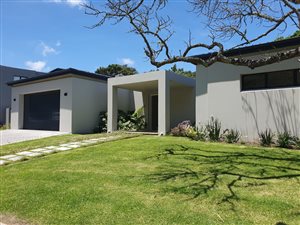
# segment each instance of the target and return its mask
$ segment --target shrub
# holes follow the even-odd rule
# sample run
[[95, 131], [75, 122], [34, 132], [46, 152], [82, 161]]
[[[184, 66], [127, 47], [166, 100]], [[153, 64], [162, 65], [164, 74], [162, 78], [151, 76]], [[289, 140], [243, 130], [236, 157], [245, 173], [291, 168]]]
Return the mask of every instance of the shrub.
[[273, 141], [274, 135], [270, 129], [267, 129], [263, 132], [259, 132], [258, 136], [259, 134], [259, 137], [260, 145], [265, 146], [269, 146], [275, 142]]
[[180, 123], [175, 127], [171, 129], [171, 134], [174, 136], [187, 136], [187, 131], [191, 126], [191, 122], [189, 120], [185, 120], [187, 121], [184, 121]]
[[278, 147], [285, 148], [292, 148], [293, 145], [295, 145], [295, 137], [294, 137], [287, 132], [282, 132], [284, 133], [279, 133], [278, 136], [277, 143]]
[[238, 130], [230, 129], [229, 130], [227, 129], [225, 130], [223, 135], [226, 142], [229, 143], [237, 143], [239, 140], [241, 135], [239, 131]]
[[119, 112], [118, 127], [118, 129], [123, 130], [131, 131], [135, 131], [144, 130], [146, 126], [146, 123], [144, 113], [144, 108], [142, 107], [133, 112], [130, 112], [126, 113], [122, 111]]
[[208, 135], [209, 140], [214, 141], [220, 141], [221, 127], [221, 122], [217, 119], [216, 119], [213, 117], [211, 117], [211, 120], [207, 122], [206, 128]]
[[300, 138], [296, 137], [294, 137], [294, 143], [296, 148], [299, 149], [300, 149]]
[[2, 124], [0, 124], [0, 130], [5, 130], [10, 128], [10, 125]]
[[[118, 129], [121, 130], [133, 131], [144, 130], [146, 126], [146, 123], [144, 115], [143, 107], [140, 108], [134, 112], [130, 111], [129, 112], [125, 112], [121, 110], [118, 110]], [[102, 111], [104, 112], [100, 112], [99, 117], [98, 124], [94, 130], [94, 132], [106, 132], [107, 130], [107, 112]]]
[[98, 122], [98, 124], [94, 130], [95, 133], [99, 133], [106, 132], [107, 130], [107, 112], [103, 111], [99, 113]]
[[196, 127], [192, 127], [192, 126], [187, 129], [186, 136], [192, 139], [193, 140], [200, 141], [198, 140], [202, 141], [205, 141], [207, 137], [207, 132], [205, 127], [204, 126]]

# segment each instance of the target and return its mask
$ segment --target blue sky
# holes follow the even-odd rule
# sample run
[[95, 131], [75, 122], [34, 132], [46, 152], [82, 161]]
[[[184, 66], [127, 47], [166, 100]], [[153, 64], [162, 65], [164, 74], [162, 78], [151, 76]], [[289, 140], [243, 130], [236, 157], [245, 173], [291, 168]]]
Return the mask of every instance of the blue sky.
[[[32, 69], [44, 71], [48, 71], [58, 67], [63, 68], [73, 67], [79, 69], [93, 72], [98, 66], [106, 66], [113, 63], [125, 64], [136, 67], [139, 72], [143, 72], [155, 69], [147, 60], [144, 55], [143, 48], [143, 43], [139, 37], [131, 33], [128, 33], [129, 27], [126, 23], [119, 24], [115, 26], [108, 24], [102, 27], [93, 29], [84, 28], [97, 22], [96, 18], [84, 14], [84, 10], [76, 4], [82, 0], [32, 0], [1, 0], [1, 65]], [[174, 25], [176, 33], [171, 43], [174, 51], [184, 47], [184, 42], [188, 36], [189, 30], [191, 30], [195, 41], [200, 41], [209, 43], [208, 32], [201, 23], [201, 19], [188, 12], [190, 9], [184, 1], [176, 0], [171, 1], [166, 11], [174, 20]], [[188, 64], [178, 64], [178, 66], [190, 70], [195, 70], [195, 66]], [[276, 38], [279, 34], [273, 34], [263, 41], [271, 41]], [[225, 46], [229, 47], [235, 43], [235, 39], [225, 43]], [[292, 33], [293, 28], [289, 27], [285, 33], [287, 35]], [[255, 34], [257, 28], [254, 24], [251, 30]], [[196, 51], [195, 54], [203, 53], [203, 51]], [[161, 69], [167, 69], [171, 66], [166, 66]]]

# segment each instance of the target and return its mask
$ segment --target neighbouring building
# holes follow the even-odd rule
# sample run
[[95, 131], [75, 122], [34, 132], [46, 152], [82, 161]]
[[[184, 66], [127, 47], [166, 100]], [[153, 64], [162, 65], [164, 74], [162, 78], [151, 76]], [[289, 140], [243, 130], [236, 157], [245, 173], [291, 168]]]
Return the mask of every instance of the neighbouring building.
[[11, 107], [11, 87], [7, 85], [7, 82], [15, 81], [28, 78], [39, 76], [43, 75], [45, 73], [29, 70], [16, 68], [5, 66], [0, 65], [0, 124], [5, 124], [6, 120], [6, 109]]

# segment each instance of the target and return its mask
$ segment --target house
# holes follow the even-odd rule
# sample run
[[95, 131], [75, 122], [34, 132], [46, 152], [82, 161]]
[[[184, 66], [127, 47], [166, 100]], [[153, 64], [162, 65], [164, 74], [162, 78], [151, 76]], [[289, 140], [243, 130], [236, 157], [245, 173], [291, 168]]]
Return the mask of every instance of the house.
[[[230, 128], [241, 131], [244, 141], [251, 141], [257, 138], [259, 132], [269, 128], [275, 132], [287, 131], [294, 135], [300, 136], [300, 63], [298, 57], [290, 59], [253, 69], [243, 66], [238, 66], [221, 63], [216, 63], [206, 68], [200, 65], [197, 66], [196, 80], [167, 71], [158, 71], [128, 76], [110, 78], [106, 76], [73, 69], [58, 69], [45, 75], [8, 83], [12, 88], [11, 125], [12, 129], [37, 129], [56, 130], [73, 133], [86, 133], [91, 132], [97, 123], [99, 111], [108, 111], [108, 132], [117, 131], [117, 118], [118, 110], [130, 111], [143, 107], [148, 131], [154, 131], [161, 135], [167, 134], [171, 128], [184, 120], [189, 120], [199, 126], [206, 124], [211, 116], [220, 119], [223, 129]], [[300, 48], [300, 37], [286, 40], [278, 41], [230, 50], [225, 53], [227, 57], [244, 57], [255, 58], [267, 56], [288, 49]], [[196, 56], [205, 59], [214, 56], [215, 52]]]
[[14, 81], [43, 75], [45, 73], [29, 70], [16, 68], [5, 66], [0, 65], [0, 125], [6, 123], [6, 109], [11, 107], [11, 88], [5, 84], [8, 82], [13, 81]]
[[[107, 76], [87, 72], [71, 68], [67, 69], [57, 69], [44, 75], [17, 81], [8, 82], [8, 85], [12, 87], [11, 118], [11, 129], [17, 129], [50, 130], [73, 133], [91, 133], [96, 126], [98, 121], [98, 116], [101, 111], [107, 111]], [[120, 98], [120, 109], [126, 111], [133, 110], [132, 92], [121, 90], [119, 94]]]
[[[251, 141], [257, 138], [259, 132], [269, 129], [275, 132], [289, 132], [293, 135], [300, 136], [300, 63], [298, 57], [253, 69], [243, 66], [238, 66], [221, 63], [216, 63], [206, 68], [200, 65], [197, 66], [196, 85], [192, 79], [162, 71], [127, 77], [110, 78], [108, 82], [108, 130], [113, 131], [117, 129], [117, 106], [116, 95], [118, 87], [142, 92], [146, 110], [146, 116], [150, 130], [156, 130], [158, 125], [158, 134], [165, 134], [178, 123], [183, 120], [195, 121], [196, 126], [204, 126], [212, 116], [221, 120], [223, 129], [236, 129], [240, 131], [245, 141]], [[284, 50], [300, 47], [300, 38], [294, 38], [285, 40], [272, 42], [235, 49], [225, 52], [226, 57], [235, 57], [254, 58], [265, 57]], [[193, 56], [207, 59], [217, 53], [210, 53], [201, 55]], [[195, 113], [191, 113], [195, 108]]]
[[[216, 63], [209, 67], [197, 66], [196, 87], [196, 124], [205, 124], [211, 116], [219, 119], [222, 123], [223, 128], [231, 128], [240, 130], [246, 142], [257, 138], [259, 132], [270, 129], [274, 132], [282, 132], [286, 131], [298, 136], [300, 135], [300, 67], [299, 56], [291, 59], [252, 69], [244, 66], [237, 66], [221, 63]], [[227, 57], [259, 58], [272, 55], [275, 52], [280, 52], [284, 50], [300, 48], [300, 37], [296, 38], [262, 44], [236, 49], [226, 52]], [[197, 56], [203, 59], [210, 58], [213, 54], [206, 54]]]

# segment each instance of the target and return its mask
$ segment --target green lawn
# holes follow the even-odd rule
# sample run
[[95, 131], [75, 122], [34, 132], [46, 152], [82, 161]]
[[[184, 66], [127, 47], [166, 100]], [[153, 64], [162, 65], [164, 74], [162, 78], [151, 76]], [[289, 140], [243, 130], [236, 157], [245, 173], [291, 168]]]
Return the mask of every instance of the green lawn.
[[97, 138], [114, 135], [121, 135], [125, 137], [130, 136], [132, 136], [132, 134], [128, 134], [120, 132], [117, 132], [113, 134], [102, 133], [92, 134], [81, 135], [83, 134], [71, 134], [56, 136], [45, 138], [21, 142], [0, 146], [0, 156], [9, 154], [13, 154], [19, 152], [28, 150], [32, 150], [32, 149], [45, 147], [53, 145], [58, 145], [69, 142], [73, 142], [80, 141], [88, 139]]
[[0, 168], [1, 180], [0, 184], [1, 192], [0, 213], [7, 215], [14, 215], [35, 224], [122, 224], [181, 224], [255, 224], [274, 225], [279, 222], [291, 225], [299, 225], [300, 217], [300, 151], [257, 148], [234, 145], [196, 142], [183, 138], [147, 136], [142, 136], [135, 138], [110, 142], [66, 152], [59, 153], [6, 166]]

